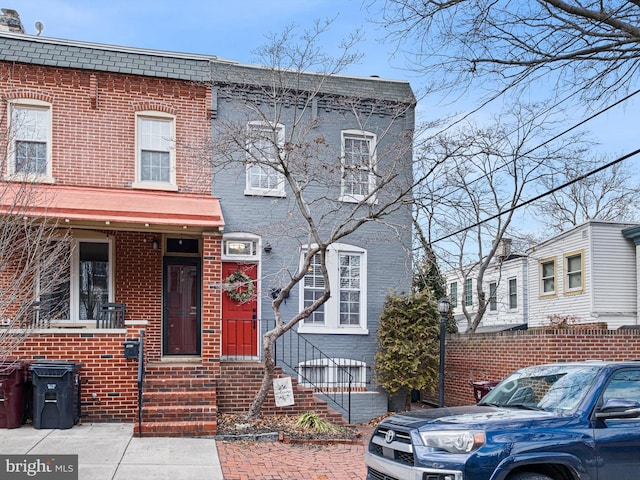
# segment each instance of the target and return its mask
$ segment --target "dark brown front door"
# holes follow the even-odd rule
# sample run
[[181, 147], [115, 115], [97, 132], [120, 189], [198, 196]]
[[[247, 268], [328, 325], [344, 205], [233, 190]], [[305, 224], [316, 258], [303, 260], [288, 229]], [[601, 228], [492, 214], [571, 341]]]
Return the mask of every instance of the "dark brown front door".
[[200, 296], [201, 292], [200, 269], [200, 260], [196, 258], [175, 258], [165, 257], [164, 280], [164, 309], [163, 328], [164, 334], [163, 355], [200, 355]]
[[[233, 299], [227, 293], [223, 291], [222, 300], [223, 323], [222, 328], [222, 355], [247, 357], [257, 356], [258, 333], [257, 326], [257, 297], [255, 293], [243, 301]], [[228, 279], [235, 272], [242, 272], [255, 282], [257, 278], [257, 264], [241, 264], [233, 262], [223, 262], [222, 269], [222, 279]], [[238, 287], [244, 291], [247, 285]], [[253, 292], [257, 290], [254, 283]]]

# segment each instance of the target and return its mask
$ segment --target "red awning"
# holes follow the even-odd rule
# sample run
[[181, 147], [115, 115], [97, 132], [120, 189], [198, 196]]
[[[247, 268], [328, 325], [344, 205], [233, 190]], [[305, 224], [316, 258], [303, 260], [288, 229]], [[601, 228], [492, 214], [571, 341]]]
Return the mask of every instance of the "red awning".
[[21, 205], [20, 214], [58, 220], [69, 223], [88, 223], [92, 225], [111, 228], [122, 227], [169, 227], [188, 228], [193, 227], [199, 230], [218, 229], [224, 226], [219, 200], [211, 196], [168, 192], [122, 189], [108, 189], [35, 184], [6, 184], [9, 188], [0, 194], [0, 208], [6, 213], [10, 210], [16, 211], [15, 205]]

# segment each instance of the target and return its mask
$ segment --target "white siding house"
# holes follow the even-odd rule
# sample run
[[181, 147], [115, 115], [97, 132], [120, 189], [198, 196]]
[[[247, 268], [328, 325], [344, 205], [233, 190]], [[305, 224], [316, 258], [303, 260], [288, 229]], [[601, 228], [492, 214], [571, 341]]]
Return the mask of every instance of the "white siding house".
[[529, 327], [549, 326], [552, 321], [565, 318], [571, 323], [581, 324], [605, 321], [610, 329], [637, 324], [637, 286], [636, 251], [633, 240], [624, 237], [623, 230], [632, 224], [590, 220], [543, 242], [528, 251], [529, 302]]
[[[489, 304], [477, 331], [504, 330], [526, 325], [528, 315], [527, 258], [523, 256], [513, 255], [505, 258], [501, 258], [495, 262], [484, 272], [483, 290]], [[463, 303], [472, 315], [478, 311], [477, 284], [477, 271], [473, 270], [465, 279], [460, 271], [453, 270], [446, 273], [447, 291], [451, 304], [452, 310], [460, 331], [464, 332], [467, 328], [467, 321], [463, 313]]]

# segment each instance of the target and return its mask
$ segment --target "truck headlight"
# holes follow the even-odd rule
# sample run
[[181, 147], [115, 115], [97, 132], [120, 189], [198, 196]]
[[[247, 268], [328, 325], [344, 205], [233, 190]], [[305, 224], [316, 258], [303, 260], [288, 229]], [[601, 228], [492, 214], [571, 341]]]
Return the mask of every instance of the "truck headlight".
[[424, 445], [430, 447], [446, 451], [450, 453], [469, 453], [479, 448], [484, 444], [486, 440], [484, 432], [472, 431], [427, 431], [419, 433]]

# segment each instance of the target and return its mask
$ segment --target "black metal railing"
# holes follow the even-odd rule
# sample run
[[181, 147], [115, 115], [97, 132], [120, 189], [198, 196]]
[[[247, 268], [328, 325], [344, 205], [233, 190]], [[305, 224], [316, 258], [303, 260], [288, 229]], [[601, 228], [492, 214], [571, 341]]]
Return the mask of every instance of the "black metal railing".
[[[343, 411], [346, 415], [348, 422], [351, 423], [351, 396], [354, 388], [363, 388], [366, 376], [364, 368], [360, 363], [347, 359], [340, 359], [328, 355], [303, 336], [291, 328], [277, 339], [274, 348], [275, 363], [282, 368], [284, 372], [297, 378], [299, 384], [311, 388], [324, 399], [335, 409]], [[274, 320], [266, 320], [266, 328], [271, 329], [274, 324]]]

